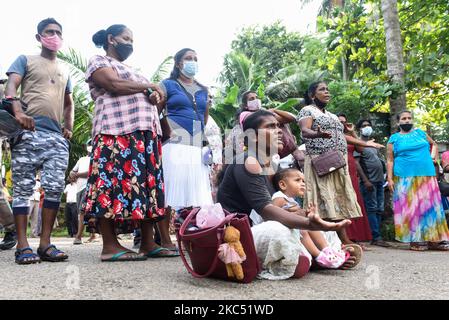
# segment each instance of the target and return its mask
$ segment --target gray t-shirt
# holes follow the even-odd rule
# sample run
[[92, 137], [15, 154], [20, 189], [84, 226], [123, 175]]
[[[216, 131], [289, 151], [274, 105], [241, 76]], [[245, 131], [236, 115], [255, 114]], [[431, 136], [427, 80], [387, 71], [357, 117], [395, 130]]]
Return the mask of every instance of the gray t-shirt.
[[355, 151], [353, 156], [360, 159], [360, 164], [365, 174], [370, 182], [380, 182], [384, 181], [384, 177], [383, 166], [382, 162], [379, 156], [378, 149], [370, 147], [365, 147], [362, 153]]

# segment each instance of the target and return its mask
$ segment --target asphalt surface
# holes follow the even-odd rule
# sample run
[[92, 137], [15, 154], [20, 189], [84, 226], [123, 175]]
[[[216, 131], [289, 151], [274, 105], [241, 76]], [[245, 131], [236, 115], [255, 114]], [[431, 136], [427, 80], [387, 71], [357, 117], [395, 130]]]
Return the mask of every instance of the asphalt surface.
[[[62, 263], [44, 263], [28, 266], [15, 265], [13, 258], [14, 250], [0, 252], [0, 271], [2, 269], [0, 299], [53, 300], [113, 299], [174, 300], [281, 300], [362, 299], [410, 299], [429, 300], [449, 298], [449, 252], [414, 252], [401, 248], [388, 249], [370, 246], [371, 251], [365, 253], [363, 261], [359, 266], [350, 271], [330, 270], [311, 272], [301, 279], [278, 281], [257, 280], [250, 284], [244, 285], [211, 279], [195, 279], [187, 273], [180, 258], [160, 258], [137, 262], [102, 263], [99, 259], [101, 243], [96, 243], [73, 246], [72, 239], [58, 238], [53, 241], [59, 248], [65, 250], [70, 256], [69, 261]], [[36, 239], [30, 239], [31, 245], [35, 250], [38, 244]], [[124, 244], [131, 248], [132, 242], [128, 240]]]

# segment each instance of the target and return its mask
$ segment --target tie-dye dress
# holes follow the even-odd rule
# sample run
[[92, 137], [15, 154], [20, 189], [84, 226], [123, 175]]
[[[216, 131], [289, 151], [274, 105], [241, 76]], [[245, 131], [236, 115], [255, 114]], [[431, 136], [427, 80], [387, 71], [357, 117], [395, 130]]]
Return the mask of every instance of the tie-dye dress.
[[449, 232], [446, 221], [439, 189], [437, 181], [435, 169], [430, 153], [430, 145], [427, 139], [426, 133], [419, 129], [417, 129], [405, 134], [397, 133], [391, 136], [388, 143], [393, 145], [394, 161], [394, 177], [395, 187], [393, 198], [394, 217], [396, 240], [404, 243], [415, 242], [437, 242], [449, 240]]

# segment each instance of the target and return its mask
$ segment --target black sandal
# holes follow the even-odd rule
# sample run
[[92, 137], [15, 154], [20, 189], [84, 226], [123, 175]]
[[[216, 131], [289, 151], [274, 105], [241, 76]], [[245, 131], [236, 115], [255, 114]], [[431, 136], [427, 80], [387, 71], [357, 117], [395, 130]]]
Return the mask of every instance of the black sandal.
[[[42, 261], [41, 260], [38, 255], [37, 255], [33, 252], [31, 248], [27, 247], [27, 248], [20, 249], [16, 249], [15, 256], [15, 262], [20, 265], [27, 265], [32, 264], [39, 263]], [[31, 253], [25, 253], [25, 251], [31, 251]]]
[[[68, 257], [64, 252], [63, 252], [57, 249], [55, 245], [50, 245], [44, 249], [40, 248], [38, 248], [37, 252], [40, 257], [42, 261], [57, 262], [61, 262], [69, 258]], [[58, 255], [62, 253], [64, 255], [58, 256]], [[50, 252], [47, 251], [51, 250], [50, 251]]]

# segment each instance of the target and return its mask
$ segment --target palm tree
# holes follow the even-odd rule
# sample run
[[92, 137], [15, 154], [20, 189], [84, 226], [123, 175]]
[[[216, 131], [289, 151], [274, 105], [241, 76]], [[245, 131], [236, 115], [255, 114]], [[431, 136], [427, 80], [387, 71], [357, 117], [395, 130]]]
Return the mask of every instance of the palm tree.
[[172, 56], [168, 56], [168, 57], [164, 59], [162, 63], [158, 66], [156, 70], [150, 78], [151, 82], [155, 83], [159, 83], [161, 81], [169, 75], [170, 71], [173, 67], [174, 61], [173, 62], [174, 57]]
[[324, 79], [328, 73], [305, 64], [300, 65], [292, 65], [282, 69], [276, 73], [271, 83], [267, 87], [266, 92], [270, 99], [277, 101], [284, 101], [291, 98], [302, 98], [310, 83]]
[[[401, 32], [398, 13], [397, 0], [381, 0], [382, 16], [383, 14], [386, 42], [387, 66], [387, 72], [393, 83], [404, 87], [405, 82], [404, 77], [405, 72], [403, 58], [403, 49], [401, 37]], [[390, 114], [391, 116], [390, 120], [392, 132], [395, 127], [396, 120], [395, 117], [397, 113], [406, 109], [406, 97], [405, 93], [401, 93], [394, 97], [390, 97]]]
[[265, 76], [265, 72], [259, 65], [257, 58], [253, 57], [251, 58], [240, 52], [231, 52], [225, 56], [224, 67], [219, 79], [222, 84], [228, 88], [237, 85], [242, 93], [249, 90], [256, 90], [264, 80]]
[[210, 110], [210, 114], [217, 123], [222, 132], [233, 127], [235, 114], [239, 107], [240, 96], [246, 91], [251, 90], [258, 92], [258, 96], [262, 99], [264, 98], [264, 89], [265, 71], [259, 65], [256, 57], [249, 58], [244, 53], [238, 52], [231, 52], [225, 56], [224, 64], [224, 68], [220, 75], [219, 79], [221, 86], [218, 90], [218, 92], [214, 98], [213, 106]]
[[58, 52], [58, 58], [66, 63], [70, 67], [71, 79], [74, 84], [73, 92], [73, 96], [75, 111], [75, 115], [69, 162], [69, 168], [72, 168], [78, 159], [84, 155], [83, 145], [91, 136], [92, 125], [94, 106], [94, 102], [91, 100], [87, 85], [85, 82], [85, 74], [87, 70], [87, 60], [78, 52], [71, 48], [66, 52]]
[[[318, 12], [318, 16], [327, 17], [325, 18], [330, 18], [335, 8], [342, 8], [345, 6], [346, 2], [345, 0], [323, 0], [319, 8]], [[306, 5], [311, 3], [316, 0], [299, 0], [302, 4], [301, 9]]]

